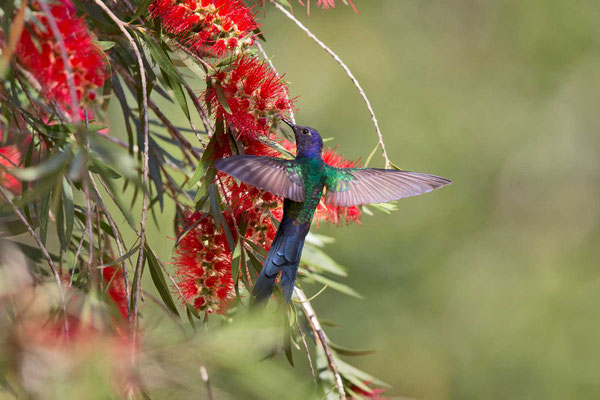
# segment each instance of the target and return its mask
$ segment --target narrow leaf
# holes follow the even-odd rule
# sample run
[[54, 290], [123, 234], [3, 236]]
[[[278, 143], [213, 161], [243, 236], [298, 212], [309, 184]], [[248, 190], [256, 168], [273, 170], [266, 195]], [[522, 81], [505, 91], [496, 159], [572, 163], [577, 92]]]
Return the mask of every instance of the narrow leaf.
[[155, 254], [146, 242], [145, 248], [145, 252], [147, 255], [148, 264], [150, 271], [151, 276], [155, 286], [166, 307], [175, 315], [179, 316], [179, 313], [175, 304], [172, 298], [171, 293], [164, 277], [162, 269], [157, 258]]

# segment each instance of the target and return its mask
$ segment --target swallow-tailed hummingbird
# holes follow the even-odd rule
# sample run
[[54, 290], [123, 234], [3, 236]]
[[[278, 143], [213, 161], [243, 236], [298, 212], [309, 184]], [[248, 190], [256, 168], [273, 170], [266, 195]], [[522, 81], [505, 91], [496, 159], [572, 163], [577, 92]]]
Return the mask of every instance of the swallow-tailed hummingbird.
[[337, 168], [327, 165], [322, 158], [323, 142], [319, 132], [311, 127], [296, 125], [284, 119], [283, 121], [293, 129], [296, 143], [296, 158], [291, 160], [265, 156], [237, 155], [220, 159], [215, 162], [215, 168], [244, 182], [265, 190], [275, 195], [284, 197], [284, 210], [282, 219], [258, 279], [253, 289], [253, 294], [258, 301], [268, 299], [272, 292], [276, 277], [281, 272], [281, 286], [285, 301], [289, 302], [292, 295], [305, 238], [309, 231], [315, 211], [323, 195], [325, 203], [335, 206], [357, 206], [362, 204], [387, 202], [424, 193], [451, 183], [448, 179], [429, 174], [396, 170], [368, 168]]

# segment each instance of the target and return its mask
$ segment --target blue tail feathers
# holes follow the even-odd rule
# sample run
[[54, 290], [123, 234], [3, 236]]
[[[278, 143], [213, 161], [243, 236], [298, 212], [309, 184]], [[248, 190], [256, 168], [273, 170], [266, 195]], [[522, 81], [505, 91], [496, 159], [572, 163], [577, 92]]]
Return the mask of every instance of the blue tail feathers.
[[285, 301], [289, 303], [292, 296], [305, 237], [308, 232], [310, 224], [302, 224], [296, 225], [284, 217], [274, 239], [258, 279], [253, 290], [253, 294], [257, 301], [261, 301], [268, 300], [273, 290], [276, 278], [279, 272], [282, 271], [281, 282], [282, 289]]

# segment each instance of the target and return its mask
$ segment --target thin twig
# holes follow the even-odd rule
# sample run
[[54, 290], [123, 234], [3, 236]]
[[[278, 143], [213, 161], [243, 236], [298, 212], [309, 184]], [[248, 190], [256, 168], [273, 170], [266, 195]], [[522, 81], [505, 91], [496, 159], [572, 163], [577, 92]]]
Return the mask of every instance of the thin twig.
[[319, 39], [304, 25], [282, 6], [274, 0], [269, 0], [272, 4], [291, 20], [313, 40], [331, 56], [332, 56], [337, 63], [342, 67], [355, 86], [358, 90], [366, 105], [370, 114], [378, 136], [378, 143], [381, 148], [385, 163], [386, 168], [390, 168], [391, 164], [388, 156], [380, 129], [373, 109], [369, 100], [361, 86], [351, 71], [338, 55], [328, 47]]
[[79, 119], [79, 102], [77, 97], [74, 78], [74, 74], [70, 63], [69, 56], [66, 49], [63, 37], [59, 29], [55, 19], [47, 2], [41, 1], [39, 3], [47, 18], [53, 35], [58, 45], [61, 57], [66, 73], [68, 89], [71, 100], [72, 112], [72, 119], [76, 121]]
[[192, 58], [199, 62], [199, 63], [205, 67], [206, 71], [210, 70], [213, 72], [217, 71], [216, 70], [213, 66], [187, 47], [183, 45], [176, 40], [175, 40], [168, 42], [175, 44], [179, 49], [183, 51]]
[[[91, 173], [88, 173], [90, 182], [91, 182], [95, 192], [98, 201], [97, 202], [98, 206], [100, 207], [107, 219], [113, 233], [118, 250], [120, 259], [125, 253], [123, 248], [125, 247], [122, 236], [115, 223], [111, 215], [108, 211], [101, 196], [97, 185]], [[125, 288], [126, 299], [130, 299], [130, 293], [128, 275], [125, 263], [125, 259], [122, 262], [122, 268], [124, 280]], [[126, 301], [127, 312], [128, 320], [131, 316], [130, 301]]]
[[299, 288], [295, 286], [294, 292], [300, 303], [304, 313], [308, 320], [325, 353], [329, 367], [334, 376], [339, 395], [340, 400], [345, 400], [346, 396], [342, 379], [340, 375], [331, 350], [327, 342], [327, 338], [318, 320], [314, 310], [303, 291]]
[[[272, 69], [277, 75], [277, 77], [281, 79], [281, 77], [277, 71], [272, 61], [268, 56], [266, 52], [263, 48], [258, 40], [255, 43], [259, 51]], [[295, 124], [296, 123], [294, 114], [292, 109], [290, 108], [289, 112], [291, 121]], [[286, 91], [285, 95], [288, 102], [290, 102], [289, 95], [290, 94]]]
[[[97, 5], [103, 9], [123, 33], [130, 43], [135, 54], [138, 63], [142, 89], [143, 126], [144, 134], [143, 165], [143, 173], [142, 184], [145, 189], [148, 181], [149, 151], [149, 138], [148, 109], [146, 79], [145, 70], [143, 60], [137, 44], [128, 31], [124, 23], [100, 0], [94, 0]], [[133, 312], [130, 321], [132, 327], [133, 343], [135, 348], [138, 308], [139, 310], [139, 300], [141, 289], [141, 276], [144, 258], [146, 221], [148, 202], [148, 191], [144, 189], [142, 199], [142, 207], [139, 238], [140, 236], [140, 249], [135, 274], [137, 285], [135, 294], [133, 294]]]
[[[92, 213], [88, 176], [85, 174], [82, 179], [82, 183], [86, 199], [86, 229], [88, 233], [89, 246], [88, 251], [88, 256], [87, 271], [88, 277], [94, 284], [96, 280], [94, 272], [92, 274], [93, 252], [94, 248], [93, 243], [93, 233], [91, 213]], [[89, 142], [86, 135], [85, 142], [85, 165], [88, 165], [89, 159]], [[85, 124], [86, 132], [89, 128], [88, 111], [84, 109]]]
[[302, 329], [299, 322], [298, 318], [296, 318], [296, 322], [298, 330], [300, 334], [307, 356], [307, 357], [313, 378], [314, 382], [317, 383], [316, 378], [316, 376], [310, 353], [306, 339]]
[[[199, 99], [187, 82], [185, 80], [183, 84], [195, 107], [199, 115], [207, 133], [211, 136], [215, 133], [215, 128], [211, 125], [210, 120]], [[201, 139], [198, 137], [201, 142], [202, 143]]]
[[68, 339], [68, 320], [67, 315], [66, 300], [58, 270], [51, 257], [48, 251], [37, 234], [27, 220], [27, 219], [6, 193], [4, 187], [0, 184], [0, 193], [6, 202], [11, 205], [15, 213], [26, 227], [29, 233], [34, 239], [41, 250], [44, 257], [47, 261], [51, 269], [57, 285], [62, 304], [62, 308], [64, 315], [64, 323], [65, 335]]
[[206, 367], [204, 365], [200, 365], [200, 372], [202, 380], [205, 384], [207, 392], [207, 395], [209, 400], [213, 400], [213, 396], [212, 389], [210, 383], [209, 378]]

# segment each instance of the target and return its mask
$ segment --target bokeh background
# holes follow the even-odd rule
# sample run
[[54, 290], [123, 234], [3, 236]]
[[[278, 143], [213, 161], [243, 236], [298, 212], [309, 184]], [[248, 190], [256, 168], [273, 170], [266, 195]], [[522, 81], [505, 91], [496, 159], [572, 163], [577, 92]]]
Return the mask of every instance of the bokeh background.
[[[398, 210], [390, 215], [363, 216], [362, 225], [331, 227], [322, 224], [318, 232], [337, 238], [327, 252], [350, 271], [347, 282], [365, 297], [361, 301], [327, 289], [313, 304], [322, 318], [336, 321], [340, 326], [327, 332], [341, 346], [375, 349], [376, 353], [351, 362], [392, 385], [387, 395], [430, 399], [597, 398], [600, 393], [600, 171], [600, 111], [600, 3], [595, 0], [562, 1], [556, 0], [355, 0], [360, 16], [347, 6], [324, 12], [313, 6], [308, 19], [304, 9], [294, 3], [296, 15], [348, 63], [373, 103], [392, 160], [404, 169], [440, 174], [453, 180], [455, 184], [436, 192], [398, 202]], [[339, 65], [279, 12], [268, 5], [261, 19], [267, 43], [263, 45], [297, 97], [297, 122], [315, 127], [349, 159], [366, 158], [376, 143], [376, 135], [363, 101]], [[151, 226], [150, 239], [164, 260], [172, 250], [172, 211], [166, 207], [161, 231]], [[164, 106], [170, 115], [181, 113], [176, 106]], [[384, 166], [379, 154], [371, 166]], [[321, 287], [308, 287], [306, 292], [315, 293]]]

